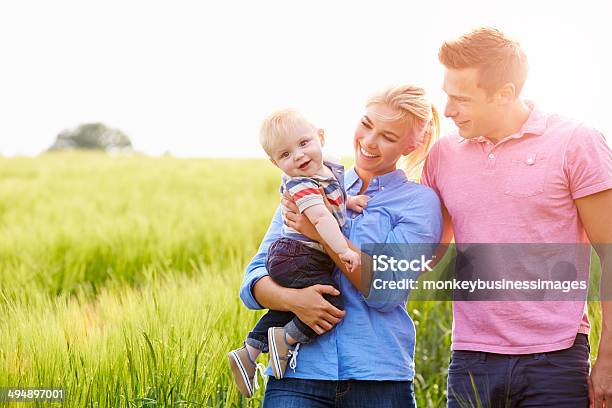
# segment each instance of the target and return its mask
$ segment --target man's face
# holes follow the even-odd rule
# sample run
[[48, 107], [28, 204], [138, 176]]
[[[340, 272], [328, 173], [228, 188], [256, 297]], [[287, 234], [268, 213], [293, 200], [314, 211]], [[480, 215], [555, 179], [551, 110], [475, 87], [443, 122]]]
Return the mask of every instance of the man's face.
[[493, 96], [488, 96], [485, 90], [478, 87], [478, 70], [474, 68], [468, 68], [459, 70], [447, 68], [445, 71], [443, 89], [447, 96], [447, 103], [445, 108], [444, 115], [452, 119], [458, 128], [460, 136], [467, 139], [483, 136], [487, 137], [494, 133], [500, 122], [500, 111]]

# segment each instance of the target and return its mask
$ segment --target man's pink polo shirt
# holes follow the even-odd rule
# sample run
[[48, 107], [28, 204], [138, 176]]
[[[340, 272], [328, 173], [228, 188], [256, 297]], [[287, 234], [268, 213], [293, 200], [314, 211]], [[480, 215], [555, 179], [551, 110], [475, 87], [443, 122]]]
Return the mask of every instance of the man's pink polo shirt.
[[[456, 243], [589, 243], [573, 200], [612, 188], [612, 153], [601, 133], [578, 122], [541, 112], [532, 103], [527, 102], [532, 111], [520, 131], [493, 144], [483, 137], [467, 140], [455, 133], [438, 141], [434, 146], [425, 164], [423, 183], [436, 191], [451, 216]], [[551, 351], [571, 347], [578, 332], [588, 334], [590, 328], [584, 301], [456, 301], [453, 305], [452, 350], [472, 350], [508, 354], [523, 354]]]

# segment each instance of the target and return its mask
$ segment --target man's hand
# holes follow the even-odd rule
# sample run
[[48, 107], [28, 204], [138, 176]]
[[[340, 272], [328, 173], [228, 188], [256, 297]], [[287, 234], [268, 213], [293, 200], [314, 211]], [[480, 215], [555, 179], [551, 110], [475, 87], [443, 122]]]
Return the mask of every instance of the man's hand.
[[336, 308], [322, 296], [328, 294], [334, 296], [340, 295], [340, 292], [332, 286], [318, 284], [301, 289], [293, 289], [296, 294], [292, 298], [290, 309], [299, 319], [320, 335], [333, 328], [345, 315], [345, 311]]
[[359, 195], [355, 196], [347, 196], [347, 200], [346, 204], [347, 208], [348, 208], [355, 212], [362, 213], [367, 206], [368, 201], [370, 197], [366, 195]]
[[612, 407], [612, 358], [605, 358], [599, 355], [592, 369], [588, 380], [589, 388], [589, 398], [591, 403], [591, 407], [595, 408]]

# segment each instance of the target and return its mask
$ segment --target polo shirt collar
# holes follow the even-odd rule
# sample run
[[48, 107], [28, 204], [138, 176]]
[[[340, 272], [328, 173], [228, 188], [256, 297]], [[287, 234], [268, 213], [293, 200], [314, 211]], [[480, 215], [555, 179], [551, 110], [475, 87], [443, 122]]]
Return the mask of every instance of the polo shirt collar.
[[[515, 139], [520, 138], [527, 134], [537, 135], [541, 135], [546, 131], [547, 115], [538, 108], [533, 101], [525, 100], [525, 104], [530, 108], [530, 113], [527, 119], [521, 128], [519, 132], [508, 136], [502, 139], [498, 143], [511, 139]], [[490, 141], [484, 135], [468, 140], [472, 142], [485, 143]], [[457, 136], [459, 142], [463, 142], [465, 139], [460, 136]]]

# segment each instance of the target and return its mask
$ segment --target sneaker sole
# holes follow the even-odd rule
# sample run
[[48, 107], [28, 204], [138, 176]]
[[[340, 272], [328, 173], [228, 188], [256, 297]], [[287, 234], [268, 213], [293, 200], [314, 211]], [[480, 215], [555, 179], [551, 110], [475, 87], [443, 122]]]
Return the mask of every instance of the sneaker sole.
[[[253, 389], [251, 385], [245, 369], [238, 355], [234, 351], [228, 352], [228, 359], [230, 367], [236, 382], [238, 388], [242, 395], [249, 398], [253, 396]], [[241, 379], [242, 380], [242, 384], [238, 381]]]
[[275, 379], [282, 379], [283, 375], [282, 371], [280, 367], [280, 362], [277, 351], [275, 339], [274, 332], [273, 328], [268, 330], [268, 342], [269, 346], [270, 358], [272, 361], [272, 369]]

